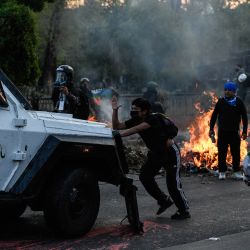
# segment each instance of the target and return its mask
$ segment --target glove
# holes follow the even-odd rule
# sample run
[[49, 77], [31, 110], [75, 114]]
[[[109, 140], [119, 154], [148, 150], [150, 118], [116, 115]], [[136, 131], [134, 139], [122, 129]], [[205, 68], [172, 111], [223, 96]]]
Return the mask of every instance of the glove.
[[209, 132], [209, 136], [210, 138], [215, 136], [215, 134], [213, 130], [210, 130]]
[[213, 130], [210, 130], [209, 132], [209, 136], [211, 139], [213, 144], [214, 143], [216, 142], [215, 138], [215, 134]]
[[242, 139], [245, 140], [247, 139], [247, 134], [243, 132], [242, 135]]
[[113, 137], [121, 137], [120, 132], [118, 130], [114, 130], [112, 131]]

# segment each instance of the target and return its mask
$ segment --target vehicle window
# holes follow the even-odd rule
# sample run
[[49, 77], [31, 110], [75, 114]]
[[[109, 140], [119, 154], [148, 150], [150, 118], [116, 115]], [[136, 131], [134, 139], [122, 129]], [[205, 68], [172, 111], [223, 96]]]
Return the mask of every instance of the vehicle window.
[[8, 107], [8, 104], [7, 99], [4, 92], [1, 80], [0, 82], [0, 107]]

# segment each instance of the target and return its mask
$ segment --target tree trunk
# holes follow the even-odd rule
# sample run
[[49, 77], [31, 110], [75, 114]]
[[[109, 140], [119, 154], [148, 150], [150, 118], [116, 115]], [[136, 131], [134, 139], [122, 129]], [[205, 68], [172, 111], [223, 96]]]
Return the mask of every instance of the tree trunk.
[[56, 67], [56, 45], [60, 32], [59, 28], [61, 20], [61, 16], [63, 8], [64, 8], [65, 0], [57, 0], [54, 5], [54, 7], [50, 20], [48, 40], [45, 52], [44, 62], [42, 68], [42, 74], [39, 80], [39, 86], [45, 88], [46, 92], [51, 93], [53, 81], [54, 81], [54, 74]]

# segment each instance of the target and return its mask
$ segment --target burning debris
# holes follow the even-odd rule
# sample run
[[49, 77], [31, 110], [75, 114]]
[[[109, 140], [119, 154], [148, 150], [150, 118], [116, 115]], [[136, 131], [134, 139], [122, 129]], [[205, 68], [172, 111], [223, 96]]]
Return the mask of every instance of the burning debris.
[[[183, 146], [181, 150], [182, 158], [183, 165], [186, 171], [191, 173], [198, 172], [204, 172], [208, 171], [212, 172], [218, 169], [218, 153], [216, 143], [213, 143], [209, 135], [209, 122], [215, 105], [218, 99], [214, 92], [204, 92], [204, 95], [209, 96], [211, 100], [211, 107], [206, 111], [202, 108], [200, 103], [196, 103], [195, 106], [199, 113], [190, 126], [189, 129], [190, 138], [188, 142], [184, 142]], [[247, 141], [241, 141], [241, 160], [245, 157], [247, 153]], [[232, 157], [230, 153], [227, 156], [227, 163], [230, 169]], [[217, 140], [217, 137], [214, 138]]]

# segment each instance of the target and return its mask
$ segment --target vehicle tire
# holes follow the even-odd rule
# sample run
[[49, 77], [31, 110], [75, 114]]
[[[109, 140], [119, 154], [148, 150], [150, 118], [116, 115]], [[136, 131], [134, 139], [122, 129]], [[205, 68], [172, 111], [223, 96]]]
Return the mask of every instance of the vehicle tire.
[[9, 203], [1, 204], [0, 207], [0, 219], [3, 220], [13, 220], [17, 219], [25, 212], [27, 205], [25, 203], [21, 202], [11, 202]]
[[44, 210], [44, 216], [47, 223], [55, 232], [58, 236], [67, 237], [73, 237], [86, 234], [91, 229], [98, 215], [100, 202], [100, 193], [97, 179], [95, 177], [89, 170], [78, 168], [64, 173], [56, 178], [48, 190], [48, 194], [45, 199]]

